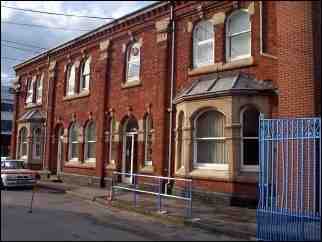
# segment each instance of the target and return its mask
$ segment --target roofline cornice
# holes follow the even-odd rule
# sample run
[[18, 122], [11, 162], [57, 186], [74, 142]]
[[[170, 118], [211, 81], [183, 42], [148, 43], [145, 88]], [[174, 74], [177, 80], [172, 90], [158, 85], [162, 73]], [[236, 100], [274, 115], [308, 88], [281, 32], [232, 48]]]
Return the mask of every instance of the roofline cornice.
[[[139, 17], [143, 17], [145, 14], [150, 13], [154, 10], [161, 10], [162, 7], [166, 7], [169, 3], [169, 1], [158, 1], [158, 2], [145, 7], [134, 12], [128, 14], [122, 17], [111, 22], [98, 27], [95, 29], [73, 39], [44, 52], [25, 61], [16, 65], [13, 67], [15, 71], [29, 64], [42, 60], [42, 58], [47, 58], [51, 55], [56, 54], [60, 51], [73, 45], [77, 44], [82, 41], [87, 40], [96, 36], [105, 34], [105, 32], [112, 29], [112, 28], [120, 26], [126, 24], [127, 22]], [[157, 13], [152, 13], [153, 16]], [[180, 4], [179, 2], [175, 4]]]

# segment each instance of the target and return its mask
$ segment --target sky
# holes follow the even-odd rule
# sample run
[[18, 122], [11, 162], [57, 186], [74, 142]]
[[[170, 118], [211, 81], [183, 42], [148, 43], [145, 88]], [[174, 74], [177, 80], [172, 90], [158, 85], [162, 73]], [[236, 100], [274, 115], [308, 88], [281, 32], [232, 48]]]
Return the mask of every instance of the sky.
[[[50, 12], [90, 16], [119, 18], [153, 3], [156, 1], [1, 1], [1, 84], [10, 85], [15, 77], [13, 66], [22, 62], [44, 51], [35, 47], [40, 47], [49, 49], [68, 41], [87, 32], [81, 30], [90, 30], [107, 23], [113, 20], [91, 19], [87, 18], [71, 17], [45, 14], [28, 12], [6, 8], [4, 6]], [[12, 22], [17, 23], [47, 26], [53, 28], [73, 29], [77, 31], [72, 31], [57, 29], [50, 29], [17, 25], [9, 24], [3, 22]], [[22, 45], [6, 41], [12, 41], [22, 43]], [[19, 50], [11, 47], [21, 48], [25, 50]], [[32, 45], [32, 47], [25, 45]]]

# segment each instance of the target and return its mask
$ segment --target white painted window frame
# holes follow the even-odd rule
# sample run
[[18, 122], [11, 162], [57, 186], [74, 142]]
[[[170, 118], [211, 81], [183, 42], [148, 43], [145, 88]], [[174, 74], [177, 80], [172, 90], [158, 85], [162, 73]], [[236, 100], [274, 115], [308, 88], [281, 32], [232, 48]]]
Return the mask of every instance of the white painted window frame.
[[259, 162], [258, 160], [258, 165], [245, 165], [244, 158], [244, 140], [259, 140], [259, 137], [253, 137], [243, 136], [243, 127], [244, 129], [243, 122], [244, 119], [243, 119], [245, 111], [250, 108], [256, 108], [256, 110], [260, 113], [256, 107], [246, 106], [241, 110], [240, 114], [241, 130], [240, 128], [241, 146], [240, 158], [241, 162], [241, 171], [252, 172], [258, 172], [259, 170]]
[[[42, 150], [41, 143], [41, 130], [40, 128], [36, 128], [33, 130], [32, 147], [32, 155], [33, 159], [41, 159], [41, 148]], [[38, 144], [40, 147], [40, 152], [39, 157], [36, 153], [36, 148]], [[38, 139], [40, 140], [36, 140], [36, 130], [40, 129], [38, 130], [40, 130], [39, 136]]]
[[[85, 147], [84, 152], [85, 152], [84, 156], [85, 158], [85, 162], [96, 162], [96, 150], [95, 152], [95, 157], [88, 157], [88, 147], [90, 144], [94, 144], [95, 150], [96, 148], [96, 126], [94, 122], [92, 121], [86, 125], [85, 132]], [[94, 125], [95, 139], [95, 140], [89, 140], [88, 137], [88, 130], [91, 126], [93, 129], [92, 125]]]
[[[215, 33], [213, 25], [209, 21], [205, 20], [204, 21], [198, 22], [194, 29], [193, 34], [193, 66], [194, 68], [198, 68], [204, 66], [210, 65], [214, 63], [215, 50], [215, 46], [214, 35]], [[198, 58], [199, 55], [197, 53], [199, 48], [198, 47], [209, 43], [211, 43], [212, 48], [211, 52], [212, 52], [211, 58], [213, 59], [209, 60], [209, 62], [200, 62], [200, 60]], [[212, 27], [211, 30], [212, 36], [213, 37], [206, 40], [198, 41], [197, 30], [200, 30], [197, 28], [202, 28], [200, 29], [204, 28], [200, 25], [205, 22], [209, 22]], [[203, 31], [208, 31], [207, 29], [203, 29]]]
[[77, 136], [75, 141], [72, 141], [71, 137], [71, 133], [73, 128], [78, 129], [77, 133], [78, 133], [79, 136], [79, 128], [78, 124], [77, 124], [74, 122], [70, 127], [68, 135], [68, 158], [69, 162], [79, 162], [79, 147], [78, 148], [78, 157], [72, 157], [72, 147], [73, 143], [75, 146], [75, 144], [79, 146], [79, 144], [80, 143], [79, 141]]
[[149, 136], [151, 135], [151, 122], [152, 124], [151, 116], [149, 115], [147, 115], [144, 120], [145, 124], [144, 129], [145, 127], [144, 134], [144, 166], [152, 166], [152, 159], [150, 160], [147, 159], [148, 153], [148, 142], [150, 138]]
[[[249, 13], [250, 12], [246, 9], [239, 9], [231, 13], [226, 22], [226, 61], [229, 62], [237, 61], [243, 59], [251, 57], [252, 53], [251, 54], [252, 46], [252, 25]], [[233, 58], [231, 58], [231, 40], [232, 38], [243, 34], [248, 34], [246, 33], [250, 33], [249, 42], [249, 53], [244, 55], [240, 55]], [[249, 29], [247, 30], [234, 33], [231, 33], [230, 30], [230, 24], [231, 18], [239, 12], [241, 11], [245, 12], [248, 14], [249, 18]]]
[[27, 92], [26, 103], [27, 105], [33, 103], [33, 96], [34, 86], [35, 80], [34, 78], [32, 79], [27, 81]]
[[44, 74], [43, 72], [39, 80], [36, 81], [37, 85], [36, 89], [37, 87], [36, 94], [36, 102], [37, 104], [41, 104], [42, 103], [43, 85]]
[[[126, 77], [126, 82], [129, 83], [136, 81], [140, 81], [141, 65], [141, 44], [138, 42], [136, 42], [132, 44], [128, 47], [127, 54], [127, 60]], [[128, 76], [130, 67], [130, 65], [134, 65], [132, 64], [138, 64], [139, 66], [139, 71], [138, 75], [131, 77]], [[135, 60], [131, 59], [131, 55], [132, 51], [133, 48], [137, 48], [139, 49], [139, 53], [138, 57], [135, 57]]]
[[[80, 81], [81, 79], [80, 88], [81, 92], [84, 92], [89, 91], [90, 87], [91, 73], [91, 58], [89, 57], [87, 57], [82, 64], [81, 76]], [[86, 72], [85, 74], [86, 66], [87, 64], [88, 66], [88, 73]]]
[[[216, 110], [210, 109], [206, 109], [201, 112], [200, 111], [194, 119], [193, 140], [193, 166], [194, 168], [203, 169], [209, 169], [224, 170], [228, 170], [227, 156], [226, 153], [226, 138], [225, 136], [221, 137], [209, 137], [197, 138], [197, 121], [201, 115], [209, 111], [214, 111], [219, 113], [224, 116], [223, 114]], [[226, 163], [222, 164], [206, 163], [202, 163], [200, 164], [197, 160], [198, 155], [197, 154], [198, 150], [197, 148], [197, 144], [198, 140], [209, 140], [220, 141], [224, 141], [224, 149], [223, 153], [224, 159]], [[223, 130], [223, 133], [225, 133], [225, 130]]]
[[[24, 127], [20, 129], [19, 134], [19, 157], [22, 159], [26, 159], [28, 154], [28, 132], [27, 128]], [[22, 136], [22, 134], [21, 136], [23, 130], [25, 130], [26, 134], [25, 141], [23, 141]], [[26, 154], [23, 155], [22, 152], [23, 148], [22, 150], [23, 145], [26, 145]]]
[[[66, 96], [71, 96], [75, 95], [76, 91], [75, 92], [76, 86], [76, 68], [75, 63], [68, 65], [67, 70], [67, 76], [66, 81], [67, 79], [66, 88]], [[72, 68], [74, 69], [74, 73], [72, 73]], [[73, 80], [72, 78], [73, 75]]]

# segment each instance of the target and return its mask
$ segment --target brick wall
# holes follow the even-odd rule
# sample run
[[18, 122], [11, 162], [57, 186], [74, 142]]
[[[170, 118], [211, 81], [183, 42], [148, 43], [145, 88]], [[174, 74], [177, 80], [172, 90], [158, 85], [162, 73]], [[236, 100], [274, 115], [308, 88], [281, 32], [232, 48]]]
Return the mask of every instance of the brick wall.
[[[67, 47], [63, 48], [50, 56], [50, 61], [57, 61], [54, 78], [50, 79], [49, 92], [47, 86], [48, 74], [45, 79], [43, 105], [37, 108], [47, 112], [46, 95], [49, 95], [49, 111], [47, 129], [48, 133], [45, 160], [47, 166], [51, 169], [55, 166], [57, 149], [56, 130], [61, 125], [67, 130], [74, 118], [83, 129], [91, 117], [96, 123], [97, 140], [96, 147], [96, 167], [69, 166], [63, 168], [63, 172], [101, 177], [105, 174], [110, 174], [111, 170], [105, 170], [108, 157], [108, 144], [105, 140], [104, 132], [108, 130], [107, 114], [110, 109], [114, 110], [116, 120], [122, 125], [129, 112], [139, 121], [143, 119], [150, 105], [154, 129], [155, 129], [152, 155], [155, 174], [167, 175], [168, 164], [169, 124], [170, 64], [170, 32], [163, 41], [158, 41], [159, 35], [155, 26], [156, 22], [169, 16], [169, 5], [124, 23]], [[254, 13], [251, 17], [253, 64], [236, 69], [254, 75], [259, 80], [265, 79], [271, 80], [278, 89], [278, 98], [272, 100], [271, 115], [275, 117], [308, 116], [314, 115], [318, 101], [315, 97], [320, 87], [317, 68], [314, 81], [312, 63], [319, 63], [320, 59], [313, 59], [314, 48], [320, 48], [319, 41], [313, 42], [313, 30], [312, 23], [319, 24], [319, 18], [313, 20], [311, 2], [267, 2], [263, 5], [263, 34], [264, 52], [276, 56], [276, 58], [260, 55], [260, 25], [259, 2], [254, 2]], [[189, 1], [177, 3], [175, 10], [176, 25], [175, 38], [175, 71], [174, 96], [204, 74], [189, 74], [192, 64], [192, 26], [203, 16], [208, 19], [221, 12], [225, 12], [227, 17], [238, 5], [247, 8], [251, 2], [245, 1], [235, 5], [233, 1], [219, 2], [200, 2]], [[83, 53], [87, 53], [92, 57], [90, 95], [65, 101], [65, 67], [68, 63], [68, 58], [72, 61], [81, 60]], [[123, 88], [125, 77], [125, 47], [131, 43], [131, 38], [142, 41], [141, 54], [141, 83], [136, 86]], [[251, 194], [255, 194], [255, 184], [229, 183], [206, 180], [197, 180], [196, 185], [202, 189]], [[225, 21], [215, 25], [215, 62], [225, 63]], [[42, 65], [45, 71], [49, 65], [48, 59], [44, 59], [17, 69], [17, 75], [21, 76], [22, 90], [25, 90], [24, 79]], [[18, 96], [15, 118], [19, 117], [25, 112], [24, 103], [25, 92], [23, 91]], [[137, 162], [142, 165], [144, 155], [143, 142], [138, 142]], [[111, 40], [108, 48], [102, 51], [99, 44], [107, 39]], [[122, 157], [122, 138], [118, 146], [118, 162]], [[17, 129], [14, 129], [11, 147], [15, 147]], [[64, 159], [67, 159], [68, 145], [64, 145]], [[314, 40], [321, 39], [318, 32]]]

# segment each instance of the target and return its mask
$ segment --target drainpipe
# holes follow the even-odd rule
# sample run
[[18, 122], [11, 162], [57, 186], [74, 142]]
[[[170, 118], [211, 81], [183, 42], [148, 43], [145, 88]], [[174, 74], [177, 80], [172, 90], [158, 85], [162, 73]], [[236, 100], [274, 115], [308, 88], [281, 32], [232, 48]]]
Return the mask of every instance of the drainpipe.
[[[43, 170], [44, 170], [48, 167], [45, 167], [46, 154], [47, 148], [47, 137], [48, 121], [48, 117], [49, 101], [49, 81], [50, 83], [49, 79], [50, 79], [48, 76], [47, 81], [47, 107], [46, 114], [45, 127], [44, 142], [43, 159]], [[50, 58], [48, 55], [48, 65], [50, 65]]]
[[[171, 1], [168, 2], [171, 4], [170, 11], [171, 32], [171, 76], [170, 83], [171, 81], [170, 94], [170, 102], [168, 112], [169, 110], [169, 142], [168, 163], [168, 177], [171, 177], [171, 167], [172, 147], [172, 132], [173, 112], [173, 97], [174, 77], [174, 53], [175, 33], [175, 28], [174, 13], [173, 15], [174, 7], [173, 9], [174, 3]], [[168, 191], [167, 191], [171, 180], [169, 179], [165, 187], [165, 192], [167, 195]]]

